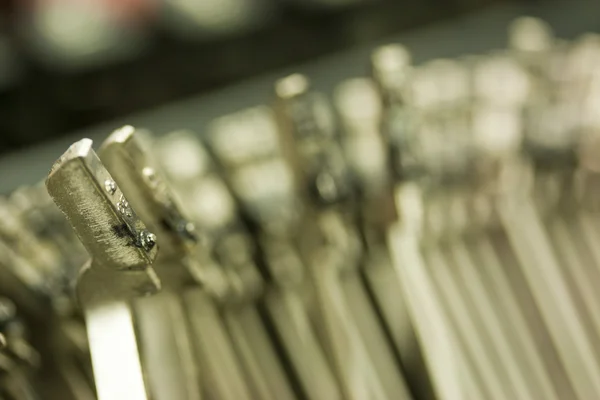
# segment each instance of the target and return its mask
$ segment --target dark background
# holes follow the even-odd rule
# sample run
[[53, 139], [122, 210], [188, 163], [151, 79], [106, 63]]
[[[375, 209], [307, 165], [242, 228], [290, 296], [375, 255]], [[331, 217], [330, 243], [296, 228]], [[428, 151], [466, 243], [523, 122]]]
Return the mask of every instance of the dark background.
[[[1, 0], [0, 5], [0, 154], [5, 153], [143, 110], [197, 94], [209, 92], [243, 79], [289, 67], [315, 58], [375, 41], [408, 29], [450, 20], [462, 15], [476, 12], [505, 2], [501, 0], [338, 0], [338, 5], [327, 5], [327, 0], [234, 0], [249, 2], [258, 12], [220, 32], [214, 31], [201, 23], [191, 24], [187, 17], [168, 8], [168, 0]], [[48, 12], [47, 4], [73, 10], [73, 2], [87, 2], [110, 11], [116, 39], [108, 48], [92, 56], [58, 51], [48, 44], [49, 37], [40, 26]], [[78, 38], [93, 31], [88, 23], [83, 22], [70, 28], [69, 37]], [[85, 15], [64, 13], [65, 24], [85, 20]], [[224, 8], [221, 12], [229, 12], [224, 0], [194, 0], [198, 2], [212, 1]], [[535, 3], [525, 0], [517, 3]]]

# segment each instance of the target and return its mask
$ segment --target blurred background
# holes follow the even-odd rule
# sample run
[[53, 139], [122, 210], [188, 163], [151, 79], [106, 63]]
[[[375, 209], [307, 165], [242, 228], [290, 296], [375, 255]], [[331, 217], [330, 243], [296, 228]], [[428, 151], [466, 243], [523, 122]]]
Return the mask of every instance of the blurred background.
[[[0, 194], [13, 189], [20, 183], [32, 183], [43, 178], [49, 165], [69, 140], [102, 131], [103, 136], [122, 122], [143, 125], [161, 133], [165, 130], [187, 127], [202, 131], [205, 121], [221, 114], [262, 102], [275, 79], [289, 72], [308, 73], [316, 85], [332, 86], [345, 77], [366, 72], [368, 52], [378, 43], [401, 41], [408, 44], [417, 61], [440, 56], [452, 56], [504, 46], [506, 26], [510, 19], [523, 14], [539, 15], [549, 21], [560, 35], [573, 35], [596, 28], [598, 17], [596, 1], [432, 0], [411, 1], [401, 0], [1, 0], [0, 5], [0, 167], [3, 172], [0, 181]], [[161, 109], [179, 100], [203, 98], [201, 103], [185, 102], [159, 113], [143, 111]], [[57, 143], [52, 150], [29, 152], [24, 149], [41, 144]], [[237, 82], [256, 82], [244, 86]]]
[[114, 118], [198, 93], [214, 90], [230, 83], [374, 40], [404, 30], [446, 19], [487, 7], [503, 0], [431, 0], [413, 1], [391, 0], [2, 0], [0, 8], [0, 154]]

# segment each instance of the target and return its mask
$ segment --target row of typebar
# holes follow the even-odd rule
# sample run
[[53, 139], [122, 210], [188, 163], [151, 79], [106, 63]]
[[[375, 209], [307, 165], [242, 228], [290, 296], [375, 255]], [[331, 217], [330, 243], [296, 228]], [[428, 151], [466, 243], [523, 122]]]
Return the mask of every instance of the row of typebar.
[[590, 400], [600, 397], [600, 219], [598, 214], [600, 166], [600, 37], [590, 33], [570, 43], [555, 38], [544, 22], [523, 16], [510, 26], [508, 48], [480, 55], [412, 65], [408, 50], [396, 44], [374, 50], [367, 76], [342, 82], [331, 98], [310, 88], [308, 77], [297, 74], [276, 81], [273, 105], [256, 107], [216, 119], [201, 140], [185, 129], [154, 139], [146, 130], [125, 126], [112, 133], [95, 153], [88, 138], [75, 143], [54, 164], [44, 185], [24, 188], [1, 200], [0, 213], [0, 399], [199, 400], [289, 399]]

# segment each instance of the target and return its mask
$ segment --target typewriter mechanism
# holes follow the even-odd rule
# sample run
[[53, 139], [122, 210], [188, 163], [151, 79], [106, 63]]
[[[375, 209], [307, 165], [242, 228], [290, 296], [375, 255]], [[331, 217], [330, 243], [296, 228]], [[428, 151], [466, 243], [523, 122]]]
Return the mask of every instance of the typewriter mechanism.
[[143, 128], [125, 126], [112, 133], [95, 151], [89, 138], [74, 143], [57, 159], [44, 183], [21, 188], [0, 200], [0, 400], [412, 400], [590, 400], [600, 398], [600, 99], [600, 36], [589, 33], [573, 41], [558, 40], [542, 20], [524, 17], [511, 23], [507, 49], [413, 65], [410, 51], [399, 43], [375, 48], [362, 76], [340, 82], [333, 94], [313, 91], [309, 77], [297, 73], [274, 82], [272, 102], [216, 118], [205, 133], [182, 130], [155, 137]]

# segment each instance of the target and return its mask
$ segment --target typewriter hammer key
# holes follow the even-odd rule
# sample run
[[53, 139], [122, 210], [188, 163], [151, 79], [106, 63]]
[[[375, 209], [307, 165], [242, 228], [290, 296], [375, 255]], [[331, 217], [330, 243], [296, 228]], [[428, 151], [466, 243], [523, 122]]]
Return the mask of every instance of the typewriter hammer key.
[[[234, 199], [202, 143], [188, 131], [176, 131], [156, 141], [155, 146], [157, 155], [174, 191], [181, 199], [181, 204], [196, 224], [198, 232], [205, 240], [207, 249], [217, 269], [224, 274], [224, 294], [214, 297], [247, 380], [253, 399], [289, 399], [295, 397], [290, 383], [264, 321], [264, 312], [260, 308], [265, 286], [256, 266], [254, 240], [242, 221]], [[184, 163], [181, 159], [181, 150], [188, 154]]]
[[[585, 331], [578, 311], [561, 276], [560, 266], [554, 255], [554, 251], [541, 222], [541, 217], [530, 199], [521, 198], [518, 205], [514, 203], [516, 198], [499, 205], [499, 210], [504, 228], [522, 267], [529, 285], [559, 352], [562, 361], [579, 397], [585, 399], [600, 393], [600, 370], [589, 338]], [[543, 266], [543, 271], [536, 270]]]
[[[536, 349], [531, 343], [527, 349], [523, 344], [523, 337], [528, 334], [518, 330], [521, 328], [516, 321], [514, 325], [510, 322], [512, 315], [507, 316], [503, 309], [502, 302], [515, 300], [504, 298], [512, 295], [511, 291], [497, 296], [493, 295], [496, 290], [500, 292], [507, 288], [502, 287], [503, 271], [496, 271], [494, 275], [496, 279], [492, 280], [486, 276], [486, 267], [480, 256], [485, 243], [490, 239], [483, 234], [476, 237], [465, 238], [464, 245], [454, 247], [455, 254], [461, 259], [468, 256], [473, 261], [462, 263], [463, 269], [459, 277], [466, 286], [466, 291], [472, 292], [475, 306], [479, 308], [481, 318], [487, 326], [487, 331], [508, 378], [521, 398], [528, 399], [538, 397], [542, 395], [547, 399], [559, 399], [554, 391], [548, 375], [544, 369], [539, 356], [531, 351]], [[526, 339], [530, 344], [532, 339], [528, 335]]]
[[517, 363], [530, 374], [530, 381], [536, 385], [539, 394], [544, 398], [557, 400], [563, 397], [553, 387], [559, 380], [548, 371], [546, 360], [538, 348], [528, 323], [526, 314], [520, 307], [518, 296], [515, 296], [515, 287], [511, 283], [509, 277], [509, 268], [502, 264], [502, 260], [498, 256], [492, 242], [497, 232], [491, 232], [469, 241], [468, 246], [478, 266], [477, 272], [481, 275], [484, 288], [488, 288], [491, 297], [497, 300], [495, 306], [496, 310], [501, 316], [504, 328], [511, 328], [512, 335], [507, 335], [511, 340], [516, 352], [522, 357]]
[[146, 389], [131, 307], [129, 301], [136, 297], [156, 293], [160, 288], [160, 281], [151, 267], [157, 252], [157, 246], [152, 237], [130, 207], [118, 186], [107, 191], [105, 183], [113, 180], [92, 149], [92, 140], [84, 139], [72, 145], [54, 165], [46, 181], [47, 189], [54, 201], [70, 222], [80, 240], [92, 258], [82, 269], [77, 284], [78, 297], [85, 315], [97, 393], [99, 400], [148, 400], [149, 395]]
[[[529, 106], [532, 111], [525, 120], [524, 148], [530, 172], [535, 177], [531, 185], [520, 185], [521, 192], [504, 198], [499, 203], [504, 227], [519, 256], [529, 286], [555, 344], [566, 373], [579, 397], [597, 396], [600, 389], [600, 359], [598, 355], [597, 334], [593, 325], [596, 318], [584, 304], [592, 293], [584, 287], [576, 288], [576, 281], [591, 277], [580, 264], [585, 252], [576, 251], [562, 240], [558, 244], [556, 235], [565, 235], [564, 228], [573, 241], [577, 224], [584, 227], [592, 221], [590, 203], [596, 189], [594, 159], [598, 149], [594, 144], [594, 131], [592, 121], [579, 120], [573, 108], [581, 99], [572, 98], [570, 88], [577, 85], [581, 77], [553, 73], [551, 68], [535, 69], [522, 60], [530, 75], [530, 79], [538, 85]], [[545, 59], [536, 53], [538, 66], [564, 65], [568, 60], [568, 54], [562, 47], [554, 46], [543, 50], [547, 55]], [[585, 100], [577, 109], [585, 109]], [[528, 239], [529, 247], [523, 240], [516, 237]], [[587, 85], [593, 93], [593, 85]], [[580, 218], [587, 213], [588, 218]]]
[[[387, 197], [397, 214], [386, 229], [385, 235], [397, 279], [403, 290], [409, 316], [417, 338], [436, 398], [441, 399], [462, 399], [473, 395], [465, 392], [460, 380], [468, 363], [456, 349], [458, 339], [449, 324], [448, 317], [443, 310], [441, 299], [422, 253], [421, 240], [425, 234], [424, 230], [425, 224], [424, 215], [426, 206], [421, 189], [417, 183], [409, 182], [413, 178], [418, 178], [423, 172], [423, 167], [411, 150], [420, 136], [415, 137], [416, 122], [418, 118], [413, 100], [412, 77], [415, 72], [408, 51], [401, 45], [388, 45], [376, 50], [371, 57], [371, 73], [382, 103], [381, 119], [378, 131], [387, 147], [389, 164], [393, 180]], [[471, 379], [469, 387], [475, 391], [479, 384]]]
[[471, 314], [481, 325], [479, 333], [489, 340], [488, 348], [492, 350], [491, 354], [501, 377], [506, 380], [505, 385], [512, 388], [516, 398], [527, 400], [538, 396], [539, 390], [532, 381], [529, 369], [522, 368], [522, 364], [519, 360], [520, 355], [509, 340], [510, 334], [497, 312], [497, 306], [492, 301], [477, 271], [483, 266], [476, 264], [475, 256], [466, 244], [466, 238], [458, 238], [449, 248], [449, 257], [453, 262], [455, 279], [460, 291], [462, 291], [470, 305]]
[[[360, 272], [363, 276], [393, 343], [395, 357], [400, 360], [408, 384], [415, 397], [425, 396], [434, 397], [429, 375], [425, 370], [423, 355], [405, 304], [405, 295], [390, 260], [385, 238], [388, 228], [396, 219], [396, 212], [393, 203], [391, 173], [389, 166], [386, 142], [380, 133], [383, 101], [392, 101], [393, 98], [381, 99], [375, 83], [369, 78], [354, 78], [341, 83], [335, 90], [335, 103], [343, 127], [341, 138], [344, 153], [358, 196], [357, 212], [358, 226], [364, 239], [365, 253]], [[394, 48], [388, 47], [378, 54], [379, 62], [385, 62], [394, 56]], [[380, 77], [388, 82], [393, 78], [398, 80], [396, 84], [403, 85], [405, 77], [400, 69], [400, 76]], [[406, 60], [401, 56], [400, 64]]]
[[595, 263], [586, 245], [586, 238], [579, 229], [576, 219], [560, 214], [552, 217], [545, 223], [551, 243], [556, 250], [557, 258], [564, 267], [562, 276], [573, 296], [574, 301], [582, 314], [582, 322], [589, 331], [592, 338], [592, 344], [595, 348], [595, 356], [599, 357], [600, 335], [600, 314], [597, 307], [600, 299], [596, 290], [596, 284], [600, 282], [593, 272]]
[[[148, 382], [153, 398], [162, 399], [199, 399], [201, 395], [199, 384], [199, 374], [196, 369], [183, 307], [175, 291], [184, 284], [188, 274], [181, 260], [186, 256], [186, 248], [194, 245], [193, 237], [189, 237], [185, 220], [179, 214], [168, 194], [154, 166], [150, 162], [133, 127], [126, 126], [117, 130], [107, 138], [100, 148], [99, 155], [104, 164], [115, 180], [105, 182], [105, 189], [110, 192], [114, 190], [117, 184], [122, 188], [130, 204], [161, 242], [161, 251], [153, 267], [162, 282], [163, 290], [158, 295], [135, 302], [136, 320], [139, 327], [139, 337], [140, 347], [147, 370]], [[164, 221], [161, 225], [158, 220]]]
[[[201, 393], [198, 383], [204, 376], [202, 391], [211, 397], [223, 399], [241, 399], [250, 398], [250, 391], [223, 322], [218, 312], [216, 303], [209, 293], [208, 282], [197, 282], [192, 270], [214, 268], [214, 265], [200, 265], [197, 256], [208, 249], [200, 248], [193, 225], [181, 212], [149, 152], [144, 148], [132, 127], [125, 127], [114, 132], [102, 145], [100, 155], [118, 183], [122, 185], [133, 206], [140, 211], [140, 216], [165, 244], [161, 248], [163, 255], [158, 257], [155, 268], [164, 285], [164, 291], [156, 300], [154, 307], [139, 311], [141, 315], [151, 312], [140, 320], [149, 328], [140, 332], [142, 341], [147, 340], [146, 346], [149, 363], [154, 365], [150, 379], [156, 393], [165, 399], [198, 399]], [[171, 370], [168, 375], [163, 372], [165, 359], [170, 359]], [[168, 323], [158, 322], [161, 315], [171, 317]], [[165, 341], [172, 343], [170, 347], [164, 346]]]
[[430, 269], [430, 273], [436, 284], [438, 290], [445, 306], [445, 312], [457, 335], [460, 344], [459, 351], [463, 352], [470, 373], [478, 383], [480, 394], [484, 394], [484, 398], [497, 399], [506, 398], [507, 394], [513, 395], [510, 387], [506, 386], [499, 375], [494, 369], [494, 364], [490, 354], [490, 350], [486, 345], [473, 321], [472, 316], [468, 314], [464, 301], [456, 288], [448, 269], [447, 264], [443, 250], [435, 247], [423, 251], [423, 256]]
[[[482, 342], [489, 361], [485, 363], [499, 380], [503, 387], [514, 392], [513, 397], [527, 399], [538, 396], [535, 388], [529, 384], [532, 379], [526, 378], [529, 372], [527, 369], [520, 371], [521, 365], [514, 360], [515, 352], [501, 329], [502, 324], [497, 321], [496, 307], [491, 303], [489, 295], [483, 287], [477, 272], [482, 266], [474, 264], [475, 256], [466, 245], [467, 239], [485, 235], [487, 229], [493, 229], [493, 225], [479, 229], [465, 222], [465, 208], [472, 202], [467, 200], [467, 196], [471, 195], [469, 189], [461, 195], [454, 194], [448, 189], [450, 197], [443, 202], [447, 204], [449, 223], [458, 230], [443, 240], [443, 244], [437, 245], [442, 248], [447, 267], [445, 278], [440, 282], [448, 282], [447, 287], [453, 282], [457, 289], [456, 293], [465, 310], [460, 316], [466, 322], [460, 324], [467, 327], [468, 332], [476, 333], [478, 339], [471, 340], [466, 343]], [[432, 270], [432, 274], [445, 274], [443, 267], [436, 270]], [[468, 328], [469, 323], [477, 328], [473, 330]], [[483, 197], [480, 201], [491, 201]], [[459, 222], [452, 222], [458, 218]], [[476, 217], [470, 220], [475, 221]]]
[[[318, 332], [311, 320], [312, 289], [305, 281], [305, 266], [293, 239], [302, 205], [297, 199], [293, 181], [293, 173], [284, 161], [277, 133], [274, 114], [269, 108], [261, 107], [243, 111], [226, 117], [213, 125], [210, 135], [212, 146], [221, 164], [227, 166], [224, 172], [228, 183], [239, 200], [244, 214], [251, 222], [256, 230], [259, 253], [258, 257], [267, 284], [264, 297], [264, 305], [269, 322], [274, 329], [274, 338], [282, 350], [282, 357], [289, 366], [290, 373], [302, 396], [312, 399], [342, 399], [341, 390], [322, 345], [318, 339]], [[231, 147], [225, 146], [225, 139], [233, 131], [249, 136], [244, 140], [261, 142], [263, 146], [250, 146], [249, 153], [233, 143]], [[256, 119], [270, 122], [257, 124]], [[268, 130], [258, 128], [269, 126]]]
[[[450, 327], [448, 317], [442, 310], [441, 304], [442, 300], [435, 287], [435, 283], [430, 275], [421, 251], [418, 232], [420, 223], [419, 218], [422, 206], [418, 189], [414, 187], [405, 186], [397, 189], [396, 196], [398, 208], [404, 214], [400, 217], [403, 224], [394, 224], [390, 227], [388, 235], [389, 246], [394, 268], [396, 268], [399, 280], [406, 294], [407, 308], [416, 332], [429, 371], [432, 376], [432, 382], [437, 399], [456, 400], [467, 398], [470, 394], [466, 393], [462, 383], [465, 364], [457, 348], [457, 337]], [[471, 388], [477, 387], [471, 384]]]
[[[390, 356], [392, 349], [387, 339], [382, 332], [381, 320], [360, 314], [365, 311], [373, 316], [377, 311], [366, 292], [366, 288], [359, 269], [364, 252], [363, 245], [355, 222], [354, 195], [348, 167], [344, 158], [337, 126], [329, 102], [323, 94], [310, 90], [308, 80], [304, 75], [295, 74], [279, 80], [274, 87], [278, 96], [275, 108], [280, 124], [281, 141], [287, 153], [286, 160], [294, 173], [296, 186], [305, 211], [304, 226], [300, 226], [296, 241], [307, 267], [307, 271], [315, 291], [315, 324], [321, 331], [321, 338], [344, 389], [347, 397], [396, 398], [408, 396], [397, 360]], [[356, 302], [361, 301], [360, 307], [350, 307], [349, 298]], [[353, 375], [361, 369], [362, 383]]]
[[598, 220], [598, 190], [599, 186], [597, 162], [595, 156], [600, 148], [598, 144], [598, 135], [593, 123], [588, 126], [584, 125], [581, 130], [585, 133], [580, 137], [576, 150], [578, 161], [577, 166], [565, 166], [566, 183], [565, 181], [562, 201], [559, 205], [555, 215], [549, 216], [545, 222], [550, 237], [563, 266], [563, 276], [571, 290], [574, 300], [582, 314], [582, 322], [588, 330], [596, 351], [595, 355], [596, 359], [600, 359], [599, 349], [600, 345], [600, 315], [597, 309], [597, 305], [600, 298], [595, 288], [600, 281], [600, 259], [598, 258], [597, 243], [598, 238], [596, 225]]

